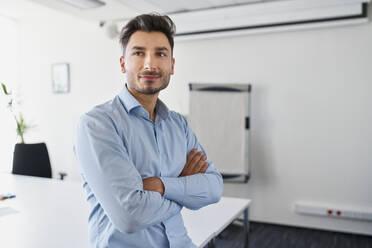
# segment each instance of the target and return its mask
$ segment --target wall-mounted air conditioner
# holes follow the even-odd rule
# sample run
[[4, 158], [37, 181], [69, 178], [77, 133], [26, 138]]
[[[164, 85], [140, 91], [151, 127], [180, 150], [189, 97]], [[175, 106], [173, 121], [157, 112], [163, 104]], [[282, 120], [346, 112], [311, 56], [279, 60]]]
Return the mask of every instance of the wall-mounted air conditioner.
[[177, 30], [176, 39], [180, 40], [223, 36], [238, 35], [253, 33], [267, 32], [298, 29], [313, 28], [351, 24], [356, 24], [368, 22], [367, 11], [369, 0], [286, 0], [282, 1], [277, 1], [261, 2], [250, 4], [194, 11], [172, 14], [170, 15], [177, 25]]

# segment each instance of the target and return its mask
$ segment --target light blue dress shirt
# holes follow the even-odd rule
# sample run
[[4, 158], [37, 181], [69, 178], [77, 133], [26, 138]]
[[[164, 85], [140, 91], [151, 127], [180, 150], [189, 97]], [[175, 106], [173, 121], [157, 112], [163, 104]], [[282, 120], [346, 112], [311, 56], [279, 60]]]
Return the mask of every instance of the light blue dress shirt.
[[[170, 247], [181, 248], [195, 247], [187, 234], [180, 211], [184, 207], [195, 210], [218, 201], [221, 197], [223, 185], [221, 176], [211, 161], [207, 159], [209, 166], [205, 173], [182, 177], [178, 177], [184, 167], [188, 153], [195, 148], [204, 151], [182, 115], [169, 110], [162, 101], [158, 100], [156, 106], [156, 116], [155, 121], [149, 120], [149, 114], [129, 92], [125, 86], [121, 93], [112, 100], [97, 106], [82, 116], [79, 122], [74, 150], [80, 167], [83, 184], [91, 210], [88, 221], [90, 242], [93, 247], [100, 247], [121, 248], [126, 247], [161, 248]], [[142, 178], [159, 177], [166, 188], [163, 196], [157, 192], [143, 190]]]

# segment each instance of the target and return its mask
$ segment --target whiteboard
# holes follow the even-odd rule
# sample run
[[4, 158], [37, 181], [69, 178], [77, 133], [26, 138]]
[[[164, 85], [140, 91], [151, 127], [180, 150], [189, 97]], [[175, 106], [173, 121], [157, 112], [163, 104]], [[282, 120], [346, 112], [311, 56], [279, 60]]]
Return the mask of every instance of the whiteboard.
[[198, 138], [199, 142], [205, 150], [209, 159], [213, 161], [217, 169], [224, 175], [249, 175], [249, 135], [250, 101], [250, 84], [241, 84], [237, 85], [229, 84], [224, 85], [218, 84], [195, 84], [190, 84], [190, 101], [189, 118], [190, 126]]

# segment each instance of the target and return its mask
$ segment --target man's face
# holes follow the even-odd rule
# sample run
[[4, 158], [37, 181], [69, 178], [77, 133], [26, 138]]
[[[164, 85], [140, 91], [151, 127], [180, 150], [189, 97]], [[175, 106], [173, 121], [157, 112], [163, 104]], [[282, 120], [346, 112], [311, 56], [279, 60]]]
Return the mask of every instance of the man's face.
[[147, 94], [155, 94], [168, 86], [170, 79], [170, 75], [173, 75], [174, 71], [174, 64], [175, 60], [172, 57], [171, 47], [167, 38], [162, 32], [151, 32], [137, 31], [131, 35], [131, 36], [125, 50], [125, 55], [120, 60], [122, 72], [127, 74], [127, 84], [128, 88], [138, 93]]

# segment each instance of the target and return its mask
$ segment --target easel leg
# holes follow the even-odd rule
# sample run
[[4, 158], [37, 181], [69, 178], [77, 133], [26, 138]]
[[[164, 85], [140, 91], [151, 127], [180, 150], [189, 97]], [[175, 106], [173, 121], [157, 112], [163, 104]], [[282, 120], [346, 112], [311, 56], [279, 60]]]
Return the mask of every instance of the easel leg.
[[246, 208], [244, 211], [244, 234], [245, 238], [244, 243], [244, 247], [247, 248], [249, 247], [249, 228], [250, 230], [249, 221], [249, 208]]

